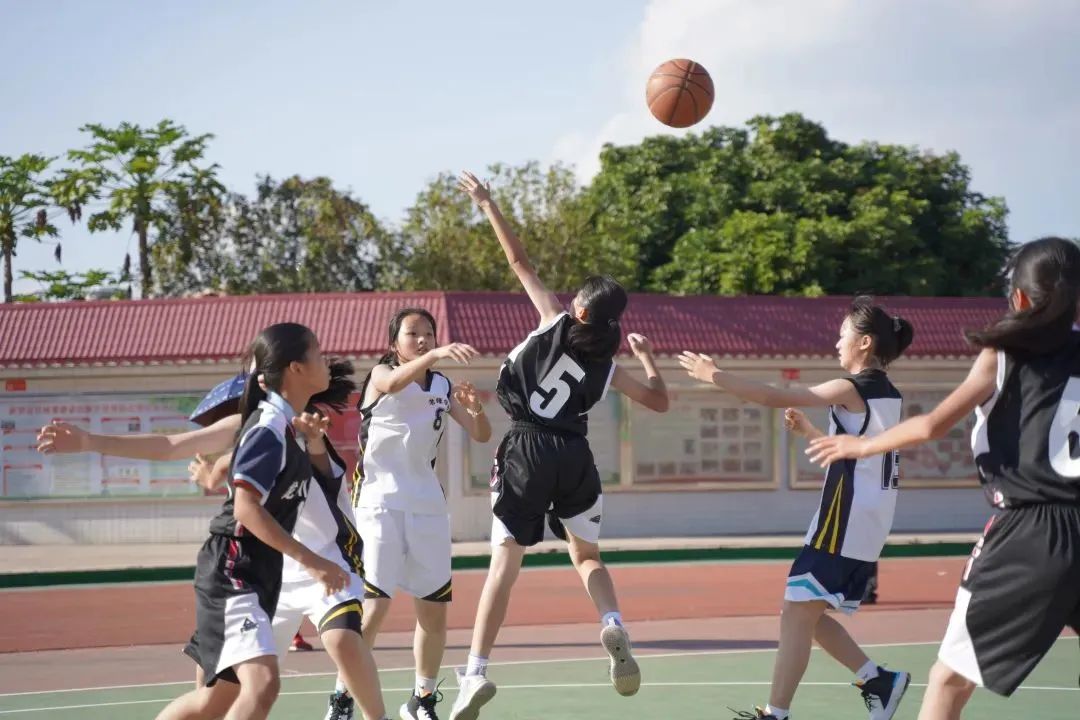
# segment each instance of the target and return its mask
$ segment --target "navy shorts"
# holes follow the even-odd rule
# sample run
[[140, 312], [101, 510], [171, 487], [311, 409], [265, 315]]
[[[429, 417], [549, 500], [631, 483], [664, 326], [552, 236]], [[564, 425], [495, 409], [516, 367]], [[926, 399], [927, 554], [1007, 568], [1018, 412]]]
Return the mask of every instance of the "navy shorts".
[[849, 615], [857, 610], [866, 591], [867, 585], [875, 574], [875, 563], [848, 558], [816, 549], [805, 545], [791, 566], [785, 591], [785, 600], [796, 602], [824, 601], [834, 608]]

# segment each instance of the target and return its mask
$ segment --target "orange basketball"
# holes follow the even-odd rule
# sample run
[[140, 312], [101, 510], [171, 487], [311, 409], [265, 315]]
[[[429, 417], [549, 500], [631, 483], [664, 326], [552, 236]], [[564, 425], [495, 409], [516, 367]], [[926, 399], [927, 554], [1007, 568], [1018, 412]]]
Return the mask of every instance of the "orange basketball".
[[674, 59], [663, 63], [654, 70], [647, 83], [646, 98], [650, 112], [661, 122], [671, 127], [684, 128], [695, 124], [704, 118], [712, 106], [714, 95], [713, 83], [708, 73], [699, 63], [686, 59]]

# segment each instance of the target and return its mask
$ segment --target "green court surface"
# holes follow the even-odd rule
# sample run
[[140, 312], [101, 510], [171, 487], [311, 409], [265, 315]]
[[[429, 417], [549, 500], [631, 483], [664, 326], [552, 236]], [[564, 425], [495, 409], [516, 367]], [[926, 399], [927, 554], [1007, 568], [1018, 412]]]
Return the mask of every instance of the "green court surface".
[[[598, 659], [510, 663], [489, 668], [489, 675], [499, 686], [498, 694], [480, 716], [493, 719], [586, 718], [590, 720], [627, 720], [631, 718], [683, 718], [724, 719], [734, 716], [728, 707], [744, 710], [765, 702], [775, 650], [664, 654], [640, 657], [645, 683], [635, 698], [619, 698], [606, 681], [606, 660]], [[88, 720], [129, 720], [152, 717], [172, 698], [189, 689], [186, 684], [86, 689], [0, 696], [0, 718], [77, 718]], [[1002, 720], [1006, 718], [1038, 718], [1042, 720], [1075, 720], [1080, 714], [1077, 638], [1062, 638], [1023, 687], [1008, 701], [979, 689], [962, 717], [968, 720]], [[849, 674], [816, 649], [802, 687], [798, 690], [793, 719], [860, 720], [868, 716], [858, 692], [849, 685]], [[322, 719], [327, 692], [333, 683], [331, 674], [283, 677], [282, 693], [270, 717], [277, 720]], [[937, 648], [932, 644], [878, 645], [870, 653], [878, 662], [913, 672], [913, 684], [895, 718], [909, 720], [916, 718], [928, 670]], [[398, 705], [408, 696], [413, 676], [411, 670], [387, 670], [381, 674], [390, 717], [396, 717]], [[438, 708], [445, 719], [456, 691], [451, 671], [445, 669], [445, 700]]]

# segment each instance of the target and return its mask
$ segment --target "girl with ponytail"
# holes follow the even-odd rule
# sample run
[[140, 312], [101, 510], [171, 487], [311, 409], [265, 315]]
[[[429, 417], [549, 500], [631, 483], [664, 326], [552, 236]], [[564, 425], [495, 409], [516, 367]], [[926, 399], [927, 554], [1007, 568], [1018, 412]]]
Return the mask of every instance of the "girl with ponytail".
[[1067, 626], [1080, 631], [1080, 413], [1080, 334], [1076, 327], [1080, 294], [1080, 248], [1072, 241], [1049, 236], [1020, 246], [1008, 263], [1009, 308], [998, 321], [983, 329], [967, 332], [967, 339], [980, 351], [966, 379], [930, 413], [909, 419], [874, 438], [826, 437], [813, 440], [807, 454], [819, 464], [849, 462], [943, 437], [968, 413], [975, 411], [976, 422], [971, 441], [980, 480], [995, 512], [973, 550], [961, 580], [954, 611], [930, 676], [919, 720], [957, 719], [977, 685], [1008, 697], [1032, 671]]
[[462, 173], [459, 185], [485, 213], [512, 268], [539, 314], [541, 325], [510, 353], [501, 370], [497, 387], [498, 399], [513, 423], [497, 449], [492, 476], [492, 559], [478, 609], [467, 667], [459, 677], [460, 690], [450, 716], [451, 720], [475, 720], [480, 708], [495, 695], [495, 684], [486, 678], [487, 661], [508, 606], [510, 593], [527, 548], [543, 539], [545, 514], [557, 535], [568, 542], [570, 557], [601, 618], [601, 642], [610, 657], [609, 676], [618, 693], [629, 696], [637, 692], [641, 678], [619, 610], [612, 580], [600, 557], [599, 540], [602, 517], [601, 484], [586, 437], [587, 411], [613, 387], [648, 408], [662, 412], [668, 408], [668, 394], [654, 362], [650, 342], [636, 333], [626, 336], [630, 349], [640, 361], [649, 382], [644, 385], [612, 361], [623, 339], [620, 321], [628, 300], [625, 290], [610, 276], [590, 276], [576, 295], [569, 314], [540, 280], [523, 247], [484, 186], [470, 173]]
[[[873, 720], [890, 720], [910, 682], [910, 673], [886, 671], [871, 660], [837, 621], [825, 614], [828, 609], [851, 614], [858, 609], [892, 525], [898, 488], [898, 459], [894, 452], [878, 452], [858, 462], [842, 461], [828, 466], [819, 505], [801, 551], [791, 567], [785, 591], [778, 651], [768, 705], [743, 715], [764, 720], [787, 720], [792, 699], [806, 669], [813, 640], [855, 674], [855, 681]], [[743, 400], [775, 408], [787, 408], [787, 425], [801, 434], [818, 434], [797, 407], [829, 407], [829, 436], [871, 438], [900, 423], [902, 398], [885, 371], [913, 341], [913, 328], [906, 320], [893, 316], [866, 296], [854, 300], [840, 328], [836, 349], [846, 376], [807, 388], [780, 388], [719, 370], [710, 356], [686, 351], [678, 359], [692, 378], [712, 385]]]

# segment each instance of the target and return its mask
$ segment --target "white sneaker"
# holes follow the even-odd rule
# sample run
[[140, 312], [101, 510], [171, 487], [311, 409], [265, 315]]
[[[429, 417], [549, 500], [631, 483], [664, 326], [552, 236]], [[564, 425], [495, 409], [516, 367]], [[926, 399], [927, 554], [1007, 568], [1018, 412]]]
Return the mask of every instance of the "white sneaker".
[[459, 686], [459, 692], [452, 707], [449, 720], [477, 720], [480, 708], [494, 697], [496, 693], [496, 687], [494, 683], [482, 675], [466, 675], [463, 669], [457, 668], [455, 672]]
[[623, 626], [613, 623], [603, 628], [601, 635], [601, 641], [610, 658], [610, 676], [612, 684], [620, 695], [631, 696], [638, 692], [641, 682], [641, 676], [638, 664], [632, 655], [632, 648], [628, 634]]

